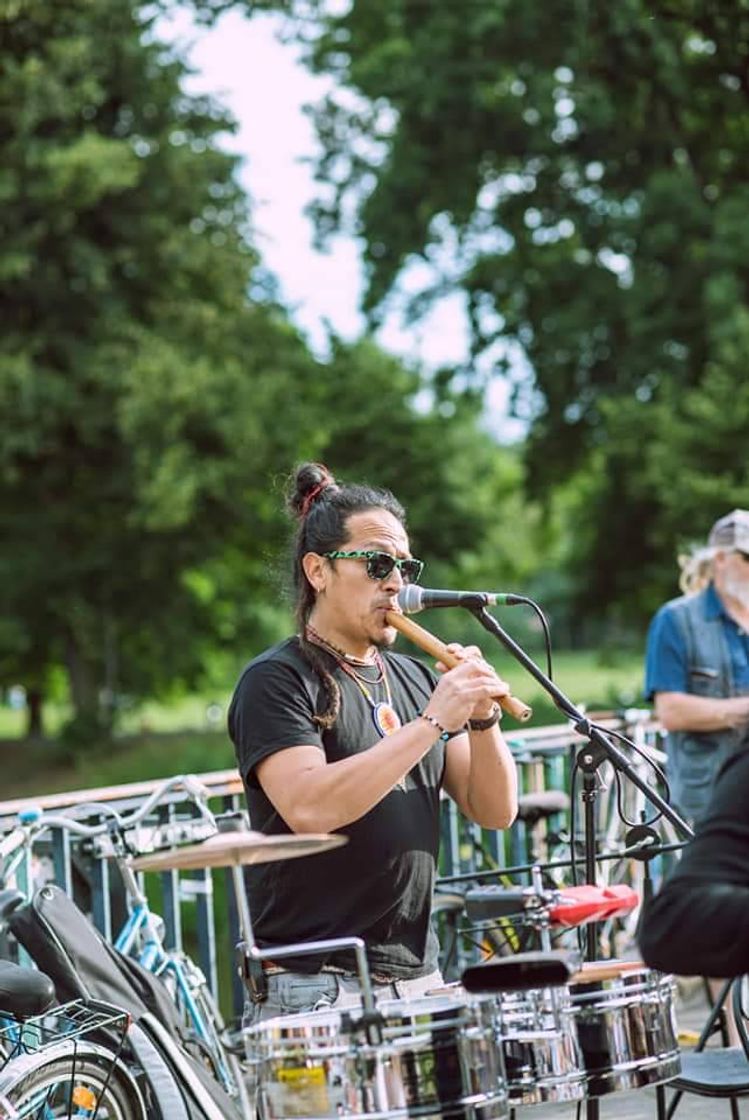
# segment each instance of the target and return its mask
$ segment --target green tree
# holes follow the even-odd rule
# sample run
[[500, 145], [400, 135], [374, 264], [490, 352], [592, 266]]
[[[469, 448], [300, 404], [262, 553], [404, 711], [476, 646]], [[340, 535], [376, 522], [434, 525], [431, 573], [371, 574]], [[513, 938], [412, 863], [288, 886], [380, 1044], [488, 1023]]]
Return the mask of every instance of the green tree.
[[381, 353], [369, 339], [350, 346], [332, 339], [330, 360], [315, 361], [274, 300], [247, 234], [247, 201], [234, 179], [235, 161], [218, 146], [231, 121], [212, 101], [183, 94], [184, 64], [156, 41], [150, 18], [113, 0], [73, 0], [60, 12], [34, 1], [2, 10], [0, 46], [5, 64], [0, 81], [1, 167], [0, 297], [8, 326], [0, 343], [0, 534], [0, 681], [26, 683], [38, 732], [42, 698], [56, 667], [64, 666], [80, 738], [110, 727], [117, 697], [155, 695], [176, 684], [195, 685], [218, 651], [253, 651], [288, 625], [287, 606], [278, 594], [287, 530], [280, 499], [283, 476], [302, 457], [324, 458], [344, 478], [367, 478], [393, 488], [410, 508], [412, 528], [438, 579], [455, 572], [510, 580], [534, 548], [526, 531], [502, 542], [496, 524], [518, 513], [521, 466], [481, 431], [478, 396], [453, 392], [448, 374], [434, 380], [432, 405], [423, 407], [424, 378]]
[[567, 545], [569, 567], [585, 565], [587, 597], [598, 608], [614, 604], [613, 619], [621, 624], [647, 618], [664, 598], [678, 594], [677, 553], [704, 543], [711, 523], [731, 509], [748, 505], [749, 469], [741, 451], [749, 426], [749, 312], [736, 306], [718, 329], [722, 339], [713, 341], [711, 358], [699, 383], [683, 391], [677, 384], [666, 385], [646, 409], [635, 400], [605, 402], [605, 420], [610, 439], [592, 452], [589, 471], [580, 472], [567, 489], [568, 515], [577, 532]]
[[[213, 632], [211, 613], [190, 582], [192, 569], [218, 554], [251, 518], [258, 545], [275, 532], [257, 494], [274, 463], [287, 459], [300, 431], [300, 411], [286, 404], [314, 367], [304, 347], [275, 308], [247, 299], [255, 258], [247, 238], [247, 203], [234, 177], [234, 159], [218, 149], [219, 136], [233, 124], [209, 99], [187, 97], [180, 86], [185, 66], [154, 39], [149, 20], [118, 0], [74, 1], [61, 7], [31, 2], [3, 8], [0, 25], [2, 134], [0, 292], [6, 327], [0, 345], [0, 532], [5, 546], [0, 557], [0, 662], [5, 680], [21, 679], [38, 692], [54, 663], [64, 663], [79, 727], [95, 731], [109, 722], [115, 693], [151, 691], [175, 679], [191, 680], [200, 669], [203, 640]], [[283, 410], [288, 422], [280, 432], [268, 421]]]
[[[531, 492], [546, 496], [567, 478], [595, 491], [599, 501], [584, 533], [590, 549], [571, 548], [578, 573], [605, 566], [598, 597], [584, 596], [594, 611], [627, 593], [638, 571], [650, 582], [641, 606], [664, 591], [664, 569], [682, 532], [670, 477], [690, 477], [724, 454], [743, 462], [743, 440], [734, 430], [729, 451], [720, 422], [685, 440], [680, 429], [689, 427], [715, 380], [736, 387], [746, 371], [726, 353], [742, 335], [749, 283], [747, 240], [749, 2], [741, 0], [706, 5], [694, 0], [607, 0], [485, 3], [448, 0], [355, 0], [344, 8], [318, 0], [280, 2], [314, 69], [334, 76], [339, 86], [314, 111], [322, 147], [316, 215], [320, 236], [346, 229], [363, 237], [369, 282], [366, 305], [375, 322], [406, 265], [418, 258], [434, 265], [435, 284], [414, 302], [414, 312], [450, 288], [461, 287], [468, 295], [476, 353], [507, 342], [520, 347], [532, 368], [532, 383], [504, 356], [494, 368], [513, 382], [516, 411], [530, 422], [527, 456]], [[668, 445], [669, 478], [654, 479], [635, 454], [650, 437]], [[738, 468], [721, 502], [747, 478]]]

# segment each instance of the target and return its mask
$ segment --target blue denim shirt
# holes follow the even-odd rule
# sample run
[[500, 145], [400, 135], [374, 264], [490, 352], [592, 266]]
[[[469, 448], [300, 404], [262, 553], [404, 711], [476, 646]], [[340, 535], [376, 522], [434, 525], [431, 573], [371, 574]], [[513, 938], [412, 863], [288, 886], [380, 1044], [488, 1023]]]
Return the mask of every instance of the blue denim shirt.
[[[646, 692], [650, 698], [657, 692], [679, 692], [710, 698], [725, 698], [749, 693], [749, 640], [735, 621], [729, 617], [714, 587], [711, 583], [705, 590], [695, 595], [680, 597], [664, 605], [653, 619], [648, 638], [646, 673]], [[708, 809], [716, 775], [725, 760], [742, 747], [747, 728], [727, 728], [708, 732], [687, 731], [671, 732], [667, 738], [667, 772], [673, 802], [687, 818], [698, 821]]]
[[[656, 692], [691, 692], [687, 651], [676, 617], [674, 605], [683, 601], [678, 599], [665, 604], [653, 617], [648, 636], [645, 675], [645, 695], [651, 701]], [[730, 655], [732, 680], [737, 691], [749, 691], [749, 637], [728, 614], [714, 586], [710, 584], [703, 593], [704, 598], [703, 613], [706, 620], [719, 619]]]

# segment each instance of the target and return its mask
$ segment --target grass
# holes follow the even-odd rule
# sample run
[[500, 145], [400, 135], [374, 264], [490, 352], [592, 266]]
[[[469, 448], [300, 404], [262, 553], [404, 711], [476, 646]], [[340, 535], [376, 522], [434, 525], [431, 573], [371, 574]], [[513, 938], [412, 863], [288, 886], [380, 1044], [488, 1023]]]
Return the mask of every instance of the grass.
[[[644, 706], [643, 685], [644, 665], [641, 657], [632, 653], [603, 657], [594, 651], [566, 651], [554, 657], [552, 668], [554, 681], [575, 705], [584, 707], [589, 711]], [[515, 694], [534, 708], [534, 716], [529, 726], [564, 722], [563, 717], [542, 687], [519, 666], [507, 659], [495, 660], [497, 669], [510, 683]], [[537, 659], [539, 666], [546, 672], [545, 660]]]
[[235, 761], [233, 746], [224, 732], [206, 731], [144, 734], [119, 738], [105, 747], [71, 755], [63, 753], [55, 741], [29, 743], [5, 739], [0, 745], [0, 763], [3, 775], [2, 799], [6, 800], [78, 789], [88, 789], [168, 777], [180, 773], [202, 773], [234, 767]]

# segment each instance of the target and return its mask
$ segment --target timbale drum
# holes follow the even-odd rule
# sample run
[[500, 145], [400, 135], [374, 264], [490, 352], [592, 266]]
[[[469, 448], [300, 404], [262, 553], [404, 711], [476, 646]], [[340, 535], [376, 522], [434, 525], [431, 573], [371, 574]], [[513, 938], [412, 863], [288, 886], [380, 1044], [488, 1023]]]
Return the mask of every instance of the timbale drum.
[[[675, 982], [672, 977], [649, 969], [640, 963], [606, 961], [597, 966], [599, 974], [595, 979], [585, 980], [585, 969], [569, 987], [586, 1076], [586, 1095], [596, 1097], [613, 1092], [664, 1083], [680, 1073], [680, 1059], [674, 1015]], [[596, 964], [591, 967], [591, 976], [596, 976]]]
[[361, 1009], [333, 1009], [281, 1017], [260, 1022], [246, 1032], [248, 1051], [255, 1070], [259, 1113], [263, 1120], [323, 1120], [341, 1116], [405, 1118], [453, 1117], [468, 1120], [504, 1120], [510, 1112], [501, 1049], [496, 1046], [494, 1010], [491, 1001], [466, 1001], [450, 996], [428, 996], [417, 999], [384, 1002], [377, 1008], [381, 1018], [381, 1042], [369, 1042], [360, 1024]]

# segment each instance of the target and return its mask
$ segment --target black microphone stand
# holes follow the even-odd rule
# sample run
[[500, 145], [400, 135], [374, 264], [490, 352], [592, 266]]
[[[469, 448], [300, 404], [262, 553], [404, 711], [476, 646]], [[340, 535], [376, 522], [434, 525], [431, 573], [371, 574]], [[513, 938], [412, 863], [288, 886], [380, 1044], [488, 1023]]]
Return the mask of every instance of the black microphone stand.
[[[486, 630], [497, 638], [552, 698], [556, 706], [588, 742], [581, 750], [578, 764], [583, 773], [583, 788], [585, 847], [585, 874], [587, 883], [596, 884], [596, 822], [595, 805], [600, 783], [598, 769], [604, 761], [608, 761], [643, 793], [648, 800], [684, 836], [692, 838], [693, 830], [659, 793], [651, 789], [629, 761], [618, 745], [590, 721], [504, 630], [487, 609], [488, 596], [478, 593], [461, 601], [460, 605], [469, 610]], [[596, 959], [598, 932], [595, 923], [588, 927], [586, 954], [588, 960]], [[586, 1098], [586, 1115], [589, 1120], [599, 1120], [599, 1102], [597, 1098]]]

